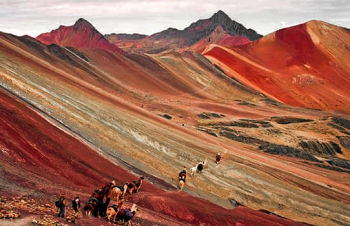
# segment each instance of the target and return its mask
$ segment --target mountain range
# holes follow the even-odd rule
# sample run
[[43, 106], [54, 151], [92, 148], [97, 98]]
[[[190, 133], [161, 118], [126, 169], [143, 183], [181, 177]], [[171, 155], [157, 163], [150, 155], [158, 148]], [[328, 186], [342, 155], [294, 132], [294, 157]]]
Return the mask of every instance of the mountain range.
[[119, 46], [129, 52], [148, 53], [158, 53], [167, 50], [188, 48], [189, 47], [198, 50], [203, 49], [205, 45], [211, 43], [222, 44], [232, 46], [245, 44], [263, 37], [251, 29], [247, 29], [242, 25], [232, 20], [223, 11], [219, 11], [210, 18], [208, 19], [199, 20], [183, 30], [179, 30], [174, 28], [171, 28], [149, 36], [132, 35], [128, 36], [116, 34], [105, 35], [110, 42]]
[[[142, 225], [298, 225], [314, 224], [325, 225], [347, 224], [350, 220], [350, 120], [349, 116], [350, 108], [350, 33], [348, 29], [320, 21], [313, 21], [279, 30], [264, 37], [232, 20], [222, 10], [207, 19], [199, 20], [183, 30], [171, 28], [149, 36], [138, 34], [102, 34], [88, 21], [80, 18], [73, 26], [61, 26], [57, 29], [34, 38], [0, 33], [0, 162], [1, 195], [12, 197], [29, 194], [35, 199], [53, 203], [53, 196], [61, 192], [87, 200], [92, 191], [114, 180], [120, 185], [144, 175], [145, 181], [141, 189], [126, 200], [125, 205], [137, 204], [141, 210], [132, 222]], [[177, 192], [178, 173], [185, 165], [188, 169], [205, 159], [208, 163], [201, 174], [187, 177], [184, 192]], [[104, 224], [101, 219], [82, 218], [77, 220], [86, 225]], [[219, 151], [223, 156], [220, 164], [215, 164], [215, 156]]]

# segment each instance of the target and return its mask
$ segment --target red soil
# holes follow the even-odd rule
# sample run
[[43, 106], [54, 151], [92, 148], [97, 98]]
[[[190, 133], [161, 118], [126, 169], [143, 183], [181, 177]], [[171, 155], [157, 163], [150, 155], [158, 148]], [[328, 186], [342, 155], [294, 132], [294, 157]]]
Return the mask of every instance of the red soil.
[[350, 78], [346, 76], [349, 72], [348, 64], [347, 60], [350, 56], [348, 51], [343, 51], [350, 43], [350, 35], [345, 29], [321, 22], [312, 21], [308, 23], [280, 30], [261, 39], [252, 43], [231, 49], [215, 46], [208, 48], [204, 54], [213, 62], [221, 66], [230, 76], [234, 77], [245, 84], [273, 98], [285, 103], [297, 106], [334, 110], [349, 111], [348, 106], [350, 106]]
[[[111, 163], [81, 141], [54, 125], [43, 115], [5, 91], [1, 89], [0, 94], [0, 128], [2, 136], [0, 137], [1, 157], [1, 164], [7, 166], [3, 174], [8, 182], [15, 182], [24, 187], [30, 187], [26, 181], [31, 181], [31, 187], [40, 190], [51, 193], [56, 191], [51, 187], [60, 187], [73, 194], [79, 191], [88, 194], [95, 188], [101, 186], [114, 177], [120, 183], [133, 180], [137, 178], [125, 170]], [[139, 205], [164, 214], [172, 216], [179, 220], [195, 224], [202, 224], [231, 225], [237, 222], [244, 224], [272, 224], [294, 225], [292, 221], [242, 207], [232, 210], [228, 210], [200, 199], [192, 197], [186, 193], [172, 192], [165, 192], [146, 182], [141, 192], [133, 197], [134, 201]], [[41, 184], [33, 175], [39, 178], [45, 179], [45, 184]], [[27, 175], [21, 179], [21, 175]]]
[[56, 44], [62, 46], [69, 46], [74, 47], [80, 49], [102, 49], [112, 51], [112, 52], [123, 53], [123, 51], [116, 46], [110, 43], [105, 39], [103, 35], [98, 32], [91, 24], [83, 19], [79, 19], [73, 26], [61, 26], [57, 29], [50, 32], [39, 35], [36, 39], [47, 45], [52, 44]]
[[[116, 166], [102, 157], [95, 151], [81, 141], [74, 138], [70, 135], [54, 126], [39, 115], [28, 106], [17, 100], [11, 95], [1, 90], [0, 95], [1, 114], [0, 121], [0, 127], [1, 131], [0, 144], [2, 152], [0, 154], [2, 160], [6, 160], [7, 164], [15, 165], [20, 164], [19, 170], [33, 172], [57, 185], [63, 186], [67, 188], [78, 188], [83, 191], [90, 191], [98, 185], [102, 184], [118, 175], [117, 180], [121, 182], [135, 177], [122, 168]], [[44, 190], [46, 185], [42, 185]]]
[[228, 47], [234, 47], [247, 44], [251, 42], [247, 37], [238, 35], [232, 36], [225, 32], [223, 28], [219, 25], [212, 33], [198, 41], [190, 47], [192, 49], [199, 52], [203, 52], [210, 44], [217, 44], [221, 46]]

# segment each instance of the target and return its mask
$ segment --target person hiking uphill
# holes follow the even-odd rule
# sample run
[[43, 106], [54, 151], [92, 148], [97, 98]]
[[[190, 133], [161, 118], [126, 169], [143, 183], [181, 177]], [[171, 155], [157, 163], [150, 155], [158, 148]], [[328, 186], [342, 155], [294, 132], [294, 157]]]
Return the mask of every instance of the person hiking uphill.
[[80, 200], [78, 194], [72, 201], [72, 207], [74, 211], [74, 213], [77, 217], [80, 207]]
[[179, 184], [180, 190], [178, 191], [182, 191], [184, 187], [186, 181], [186, 177], [187, 171], [185, 166], [184, 168], [181, 172], [180, 170], [179, 177]]
[[181, 172], [180, 170], [179, 177], [179, 182], [181, 180], [185, 182], [186, 182], [186, 177], [187, 171], [185, 165], [184, 168]]
[[216, 164], [217, 164], [221, 161], [221, 157], [222, 158], [220, 153], [217, 153], [216, 158]]
[[65, 194], [63, 193], [61, 193], [59, 199], [55, 202], [56, 208], [57, 206], [59, 210], [58, 217], [64, 218], [65, 212], [65, 208], [67, 204], [67, 202], [65, 198]]

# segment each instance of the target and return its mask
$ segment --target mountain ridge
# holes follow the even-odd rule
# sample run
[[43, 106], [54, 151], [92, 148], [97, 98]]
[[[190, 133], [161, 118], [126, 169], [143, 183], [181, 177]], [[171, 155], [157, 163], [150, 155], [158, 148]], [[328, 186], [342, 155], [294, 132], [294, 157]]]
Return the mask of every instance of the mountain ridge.
[[[131, 41], [129, 39], [116, 35], [110, 34], [104, 35], [110, 42], [119, 46], [126, 51], [135, 52], [141, 52], [156, 53], [171, 49], [177, 49], [190, 48], [198, 42], [206, 38], [215, 31], [218, 27], [222, 27], [222, 33], [234, 37], [244, 38], [249, 41], [253, 41], [263, 37], [253, 30], [245, 28], [243, 25], [231, 19], [227, 14], [220, 10], [207, 19], [201, 19], [194, 22], [182, 30], [174, 28], [167, 28], [167, 29], [153, 34], [143, 38]], [[230, 45], [239, 45], [242, 43], [233, 41]]]
[[73, 25], [69, 26], [59, 26], [59, 28], [55, 29], [50, 32], [44, 33], [37, 36], [36, 39], [47, 45], [51, 44], [55, 44], [68, 47], [68, 46], [80, 49], [102, 49], [121, 54], [124, 52], [121, 49], [114, 45], [108, 42], [108, 40], [89, 22], [83, 18], [79, 18]]
[[237, 47], [228, 48], [212, 45], [207, 48], [203, 53], [212, 63], [217, 64], [223, 68], [227, 74], [236, 78], [248, 86], [260, 91], [266, 95], [287, 104], [298, 106], [327, 110], [337, 110], [349, 112], [350, 100], [350, 92], [349, 94], [350, 80], [347, 75], [350, 73], [350, 63], [346, 59], [350, 59], [350, 54], [348, 50], [350, 47], [350, 33], [348, 29], [317, 20], [312, 20], [305, 23], [278, 30], [252, 43]]

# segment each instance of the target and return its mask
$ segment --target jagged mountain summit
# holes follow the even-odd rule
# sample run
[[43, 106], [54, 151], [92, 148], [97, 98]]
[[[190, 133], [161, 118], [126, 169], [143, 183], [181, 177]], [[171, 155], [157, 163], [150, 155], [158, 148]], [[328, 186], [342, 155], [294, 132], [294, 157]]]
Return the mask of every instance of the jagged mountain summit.
[[133, 52], [141, 52], [156, 53], [172, 49], [183, 49], [190, 48], [201, 51], [209, 44], [221, 44], [231, 46], [235, 46], [245, 44], [258, 39], [262, 37], [262, 36], [253, 30], [245, 28], [243, 25], [233, 20], [226, 14], [220, 10], [211, 17], [207, 19], [198, 20], [183, 30], [179, 30], [174, 28], [169, 28], [165, 30], [146, 37], [138, 36], [130, 36], [126, 37], [125, 35], [117, 34], [112, 34], [104, 36], [110, 41], [126, 51]]

